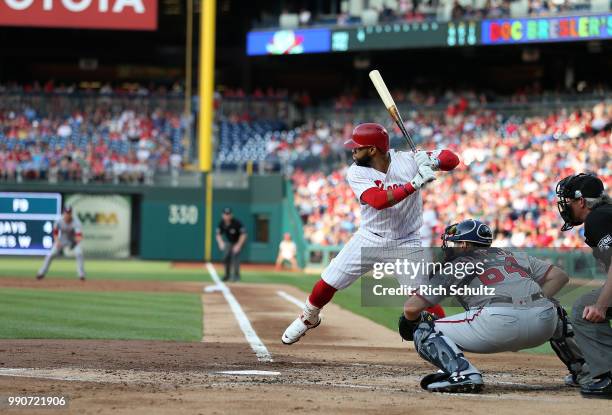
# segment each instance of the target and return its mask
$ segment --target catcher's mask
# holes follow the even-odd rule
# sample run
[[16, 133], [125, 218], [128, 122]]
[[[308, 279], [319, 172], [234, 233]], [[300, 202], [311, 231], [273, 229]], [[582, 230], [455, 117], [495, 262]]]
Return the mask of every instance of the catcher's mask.
[[593, 174], [580, 173], [576, 175], [570, 175], [559, 181], [556, 187], [556, 194], [558, 198], [557, 204], [560, 215], [564, 222], [561, 231], [571, 230], [574, 226], [581, 225], [583, 222], [575, 218], [569, 205], [571, 201], [583, 198], [599, 198], [603, 193], [604, 189], [602, 181]]
[[442, 241], [442, 247], [445, 251], [451, 249], [448, 244], [448, 242], [468, 242], [480, 247], [490, 247], [493, 239], [491, 230], [488, 225], [480, 221], [473, 219], [467, 219], [467, 220], [447, 226], [441, 237]]

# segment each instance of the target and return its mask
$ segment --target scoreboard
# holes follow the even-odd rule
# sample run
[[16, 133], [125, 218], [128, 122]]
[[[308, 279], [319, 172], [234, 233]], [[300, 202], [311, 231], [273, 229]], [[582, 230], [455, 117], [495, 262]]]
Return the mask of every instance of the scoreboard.
[[332, 26], [325, 28], [304, 28], [297, 30], [255, 30], [247, 33], [247, 55], [277, 55], [399, 49], [446, 47], [468, 47], [472, 46], [581, 41], [600, 41], [612, 39], [612, 14], [581, 13], [574, 16], [569, 15], [557, 16], [537, 16], [525, 18], [516, 18], [437, 22], [411, 22], [403, 21], [380, 23], [374, 25]]
[[61, 216], [61, 193], [18, 193], [0, 192], [0, 255], [46, 255], [52, 247], [53, 243], [52, 231], [54, 223]]

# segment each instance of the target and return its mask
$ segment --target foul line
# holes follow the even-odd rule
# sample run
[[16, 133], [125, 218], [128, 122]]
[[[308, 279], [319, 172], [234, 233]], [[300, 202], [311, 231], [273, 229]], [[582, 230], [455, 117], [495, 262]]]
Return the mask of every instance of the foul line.
[[221, 281], [216, 271], [210, 262], [206, 264], [206, 265], [211, 277], [216, 284], [218, 288], [223, 294], [231, 309], [246, 339], [256, 355], [259, 361], [266, 362], [273, 362], [272, 356], [256, 333], [239, 303], [228, 287]]
[[295, 297], [289, 294], [284, 291], [276, 291], [279, 296], [295, 305], [301, 309], [305, 308], [305, 304], [299, 300]]

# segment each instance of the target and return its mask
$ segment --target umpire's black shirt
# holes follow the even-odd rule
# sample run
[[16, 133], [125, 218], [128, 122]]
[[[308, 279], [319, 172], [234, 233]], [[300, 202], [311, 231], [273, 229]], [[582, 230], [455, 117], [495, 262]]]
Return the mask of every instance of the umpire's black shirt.
[[586, 242], [593, 250], [593, 255], [604, 264], [606, 272], [610, 269], [612, 254], [612, 204], [601, 204], [594, 207], [585, 219], [584, 230]]
[[245, 233], [245, 230], [241, 222], [234, 218], [233, 217], [228, 225], [224, 220], [220, 221], [216, 232], [224, 236], [225, 236], [229, 243], [234, 244], [239, 240], [241, 234]]

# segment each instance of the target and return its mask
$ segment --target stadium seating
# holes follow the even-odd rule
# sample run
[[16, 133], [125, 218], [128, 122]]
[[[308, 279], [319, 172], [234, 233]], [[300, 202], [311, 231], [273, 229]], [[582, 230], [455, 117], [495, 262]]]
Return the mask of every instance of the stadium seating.
[[270, 142], [283, 136], [287, 139], [287, 133], [284, 131], [286, 127], [282, 122], [278, 121], [231, 122], [229, 121], [222, 121], [218, 123], [218, 135], [215, 162], [219, 167], [231, 169], [249, 162], [263, 162], [266, 158], [268, 154], [268, 146]]
[[182, 118], [180, 100], [151, 97], [143, 99], [118, 95], [70, 93], [9, 91], [4, 88], [0, 95], [0, 164], [0, 179], [11, 180], [45, 179], [52, 180], [82, 180], [142, 182], [159, 171], [168, 171], [172, 168], [180, 168], [185, 151], [184, 144], [185, 126]]
[[580, 13], [604, 13], [610, 10], [609, 0], [515, 0], [511, 1], [497, 0], [429, 0], [421, 1], [407, 0], [403, 1], [387, 0], [378, 0], [366, 2], [362, 0], [348, 0], [340, 3], [340, 14], [330, 14], [327, 8], [320, 14], [308, 12], [312, 17], [305, 23], [300, 22], [296, 13], [282, 13], [277, 20], [262, 20], [257, 26], [261, 28], [279, 27], [286, 29], [294, 29], [300, 26], [328, 26], [354, 24], [359, 25], [370, 25], [409, 22], [488, 19], [509, 18], [521, 18], [531, 16], [545, 16], [564, 15]]

